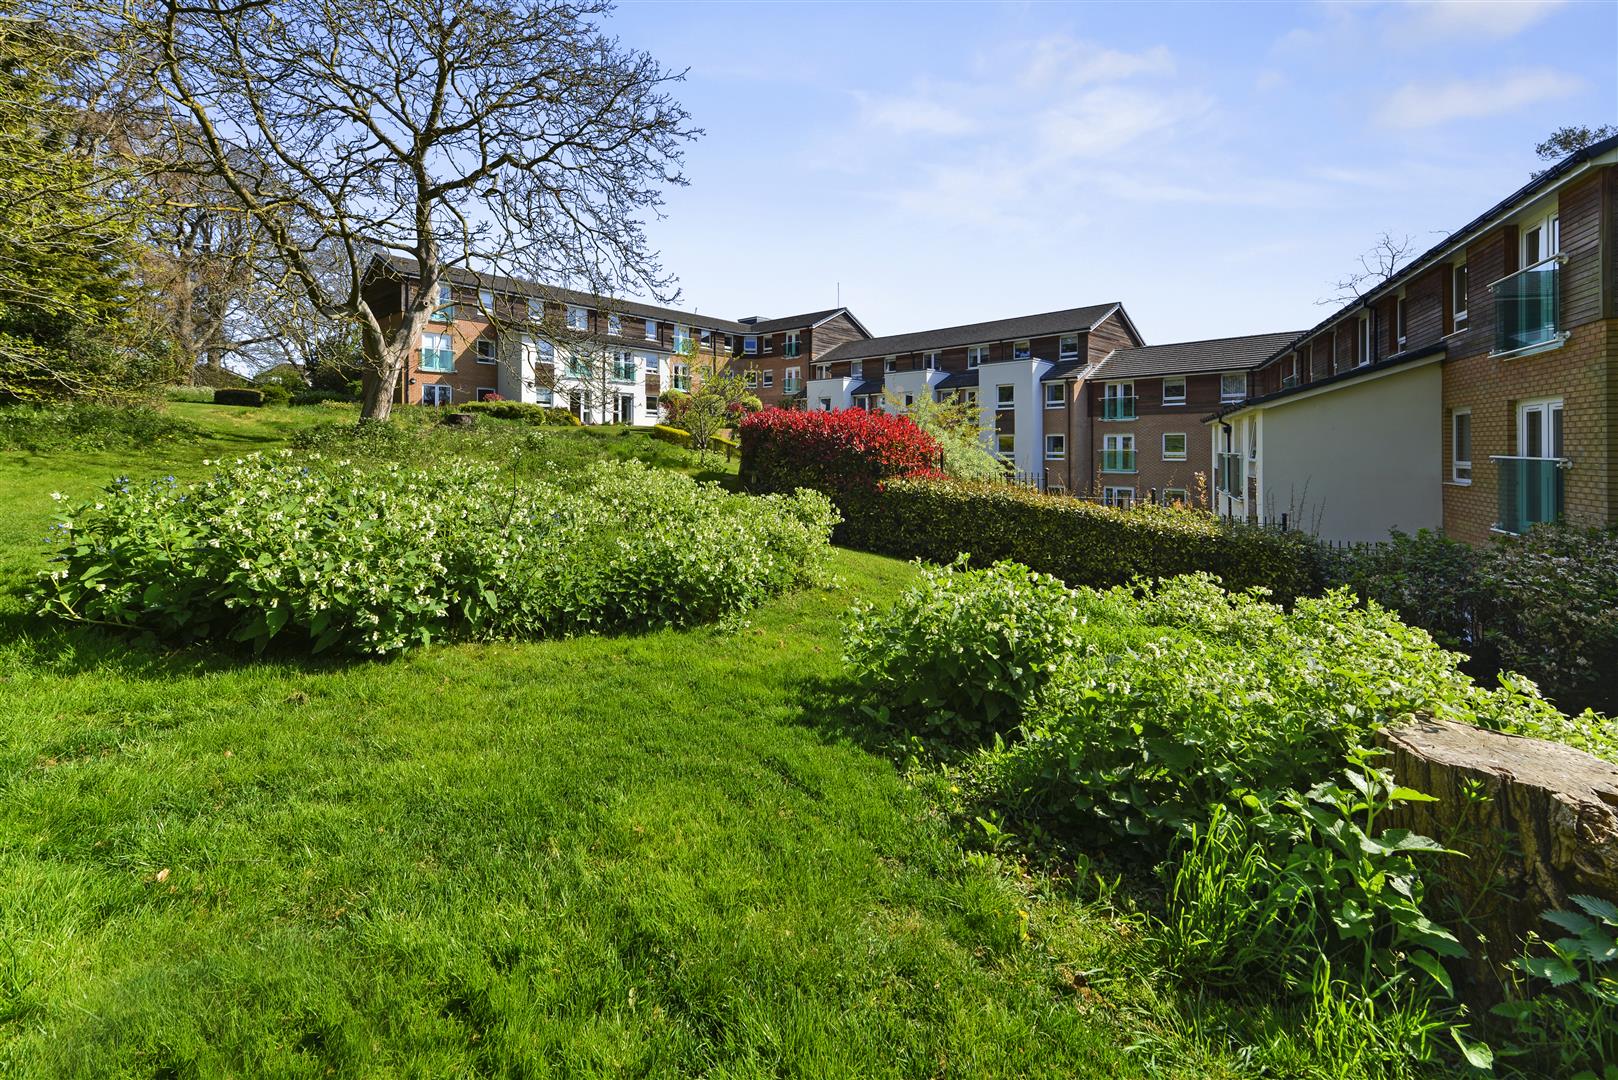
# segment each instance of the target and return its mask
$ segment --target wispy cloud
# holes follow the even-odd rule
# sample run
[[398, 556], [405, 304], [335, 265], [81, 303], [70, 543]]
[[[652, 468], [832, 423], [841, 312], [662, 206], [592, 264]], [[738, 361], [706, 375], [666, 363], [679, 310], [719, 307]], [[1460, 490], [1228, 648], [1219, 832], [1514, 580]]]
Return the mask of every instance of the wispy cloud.
[[1394, 32], [1405, 38], [1416, 37], [1428, 42], [1437, 40], [1502, 39], [1515, 36], [1564, 6], [1566, 0], [1418, 0], [1402, 7], [1401, 16], [1394, 28]]
[[939, 101], [919, 96], [875, 99], [868, 95], [858, 95], [861, 99], [861, 121], [870, 126], [899, 134], [961, 135], [974, 131], [977, 123], [964, 112]]
[[1564, 72], [1550, 69], [1517, 71], [1502, 78], [1462, 79], [1433, 83], [1408, 83], [1395, 90], [1376, 112], [1376, 119], [1383, 126], [1396, 129], [1417, 129], [1438, 126], [1457, 120], [1485, 117], [1513, 111], [1532, 105], [1571, 96], [1583, 87], [1581, 80]]

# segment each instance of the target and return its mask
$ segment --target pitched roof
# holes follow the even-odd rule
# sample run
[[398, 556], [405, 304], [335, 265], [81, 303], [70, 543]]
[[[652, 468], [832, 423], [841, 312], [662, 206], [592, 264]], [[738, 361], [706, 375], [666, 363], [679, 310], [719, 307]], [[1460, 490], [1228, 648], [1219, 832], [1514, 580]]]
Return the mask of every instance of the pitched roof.
[[1435, 356], [1447, 356], [1448, 342], [1441, 341], [1401, 352], [1369, 364], [1339, 371], [1326, 377], [1225, 405], [1215, 412], [1204, 417], [1205, 423], [1214, 421], [1247, 408], [1272, 402], [1337, 384], [1351, 381]]
[[839, 315], [846, 315], [859, 330], [869, 336], [869, 332], [846, 306], [780, 318], [765, 319], [749, 324], [742, 324], [751, 328], [748, 332], [763, 334], [786, 330], [815, 327]]
[[1618, 150], [1618, 135], [1614, 135], [1568, 155], [1515, 191], [1407, 263], [1405, 267], [1360, 297], [1338, 309], [1311, 328], [1296, 335], [1293, 340], [1278, 348], [1269, 359], [1274, 359], [1318, 334], [1353, 310], [1362, 308], [1379, 299], [1417, 273], [1423, 271], [1442, 254], [1463, 243], [1510, 211], [1560, 182], [1567, 174], [1586, 162]]
[[[697, 328], [719, 330], [726, 333], [741, 334], [753, 331], [745, 324], [735, 321], [629, 299], [611, 297], [549, 285], [541, 282], [495, 274], [480, 273], [465, 267], [450, 267], [445, 271], [451, 282], [515, 295], [540, 297], [627, 315], [683, 323]], [[418, 276], [416, 261], [392, 255], [382, 255], [377, 259], [401, 277], [410, 278]]]
[[1145, 377], [1176, 374], [1191, 374], [1251, 369], [1263, 363], [1297, 337], [1297, 331], [1290, 331], [1119, 349], [1113, 351], [1097, 366], [1096, 376], [1102, 378]]
[[1115, 310], [1121, 311], [1121, 304], [1114, 302], [1058, 311], [875, 338], [841, 344], [817, 359], [822, 362], [907, 354], [969, 345], [1056, 335], [1065, 332], [1086, 331], [1097, 325]]

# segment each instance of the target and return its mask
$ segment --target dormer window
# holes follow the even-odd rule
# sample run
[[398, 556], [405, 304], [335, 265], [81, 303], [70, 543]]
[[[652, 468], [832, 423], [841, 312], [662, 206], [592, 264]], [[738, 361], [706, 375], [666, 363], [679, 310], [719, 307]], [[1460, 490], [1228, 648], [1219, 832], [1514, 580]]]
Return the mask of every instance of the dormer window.
[[897, 370], [897, 358], [891, 356], [884, 358], [884, 373], [891, 373]]
[[442, 322], [452, 322], [454, 318], [453, 294], [452, 286], [446, 283], [441, 283], [437, 290], [437, 304], [431, 316], [431, 321]]
[[610, 314], [608, 317], [608, 334], [614, 336], [621, 336], [622, 332], [621, 317], [617, 314]]
[[485, 314], [492, 315], [495, 308], [495, 300], [493, 291], [488, 289], [480, 289], [478, 293], [480, 307]]
[[1013, 343], [1012, 358], [1015, 360], [1023, 360], [1031, 358], [1031, 344], [1029, 340], [1020, 340]]
[[1369, 314], [1363, 314], [1358, 317], [1356, 331], [1356, 366], [1366, 366], [1372, 362], [1374, 354], [1371, 318]]
[[925, 352], [922, 357], [922, 370], [933, 371], [938, 369], [938, 352]]
[[1065, 335], [1060, 338], [1059, 355], [1061, 359], [1073, 359], [1079, 356], [1079, 339], [1077, 335]]
[[1453, 294], [1452, 299], [1453, 309], [1451, 333], [1457, 333], [1466, 329], [1468, 320], [1468, 267], [1464, 262], [1452, 267], [1452, 284]]
[[567, 328], [575, 331], [584, 331], [588, 329], [588, 309], [581, 306], [570, 305], [567, 310]]
[[1247, 397], [1247, 372], [1221, 373], [1220, 380], [1221, 402], [1228, 402], [1241, 401]]
[[981, 364], [989, 362], [989, 347], [985, 345], [968, 346], [967, 353], [967, 369], [977, 369]]
[[1408, 338], [1408, 299], [1402, 295], [1397, 301], [1395, 309], [1395, 336], [1397, 349], [1402, 351], [1406, 346]]
[[544, 317], [543, 302], [538, 299], [530, 298], [527, 302], [528, 319], [534, 323], [542, 322]]
[[1182, 377], [1168, 377], [1163, 380], [1162, 387], [1162, 404], [1167, 405], [1183, 405], [1186, 401], [1186, 379]]
[[655, 342], [659, 341], [658, 325], [656, 319], [645, 319], [645, 340]]
[[759, 344], [757, 336], [748, 335], [743, 337], [743, 351], [745, 355], [757, 355], [759, 348]]

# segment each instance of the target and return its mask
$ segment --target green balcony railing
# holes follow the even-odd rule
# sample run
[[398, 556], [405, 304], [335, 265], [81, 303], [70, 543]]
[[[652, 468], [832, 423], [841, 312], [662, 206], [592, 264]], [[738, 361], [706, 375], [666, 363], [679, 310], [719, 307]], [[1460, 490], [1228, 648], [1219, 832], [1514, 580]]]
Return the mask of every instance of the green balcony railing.
[[1106, 420], [1136, 420], [1136, 399], [1132, 396], [1128, 397], [1104, 397], [1103, 402], [1102, 418]]
[[1553, 258], [1525, 268], [1492, 284], [1495, 319], [1494, 353], [1512, 353], [1548, 343], [1559, 337], [1559, 288], [1560, 260]]
[[1217, 471], [1217, 488], [1223, 493], [1234, 498], [1245, 498], [1245, 488], [1242, 455], [1238, 452], [1226, 452], [1218, 454]]
[[1494, 526], [1497, 531], [1521, 535], [1535, 524], [1554, 522], [1562, 516], [1564, 505], [1564, 473], [1570, 465], [1567, 459], [1493, 456], [1498, 472], [1498, 519]]
[[1136, 451], [1132, 449], [1104, 449], [1102, 468], [1103, 472], [1127, 472], [1131, 473], [1136, 471]]

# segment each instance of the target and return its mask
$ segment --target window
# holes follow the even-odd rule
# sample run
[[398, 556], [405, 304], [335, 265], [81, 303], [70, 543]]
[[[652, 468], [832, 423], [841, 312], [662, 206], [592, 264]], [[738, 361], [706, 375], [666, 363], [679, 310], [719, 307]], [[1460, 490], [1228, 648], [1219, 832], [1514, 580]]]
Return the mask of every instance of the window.
[[676, 362], [672, 364], [671, 381], [673, 389], [689, 392], [691, 383], [688, 364]]
[[584, 307], [570, 305], [567, 310], [567, 326], [570, 330], [583, 331], [588, 329], [588, 310]]
[[1070, 359], [1077, 358], [1079, 354], [1079, 340], [1077, 335], [1065, 335], [1060, 338], [1059, 353], [1061, 359]]
[[1066, 402], [1064, 390], [1064, 384], [1058, 382], [1044, 383], [1044, 404], [1046, 408], [1062, 408]]
[[1356, 366], [1364, 366], [1370, 364], [1374, 356], [1372, 330], [1372, 323], [1369, 314], [1363, 314], [1358, 317], [1356, 329]]
[[1180, 405], [1186, 403], [1186, 380], [1183, 376], [1175, 378], [1164, 378], [1162, 385], [1162, 401], [1164, 405]]
[[450, 334], [427, 333], [422, 335], [420, 370], [434, 372], [454, 372], [453, 342]]
[[996, 433], [996, 452], [1003, 457], [1012, 457], [1015, 452], [1015, 433]]
[[1452, 414], [1452, 481], [1459, 484], [1470, 484], [1472, 477], [1471, 452], [1471, 413], [1469, 409], [1457, 409]]
[[989, 363], [989, 347], [985, 345], [969, 346], [967, 352], [967, 369], [974, 369], [985, 363]]
[[1103, 437], [1103, 451], [1102, 472], [1135, 472], [1136, 468], [1134, 435], [1130, 434], [1110, 434]]
[[744, 385], [750, 389], [756, 389], [759, 384], [760, 372], [757, 370], [750, 370], [744, 373]]
[[762, 387], [768, 389], [774, 387], [774, 372], [771, 370], [766, 370], [762, 372]]
[[1249, 418], [1246, 424], [1248, 458], [1255, 461], [1258, 456], [1258, 426], [1255, 419]]
[[1047, 460], [1065, 460], [1065, 434], [1046, 434], [1044, 441], [1044, 455]]
[[555, 351], [553, 343], [546, 341], [540, 341], [537, 346], [537, 363], [549, 367], [554, 367], [555, 357]]
[[915, 397], [913, 393], [905, 393], [903, 396], [903, 404], [907, 409], [915, 404]]
[[1243, 372], [1221, 374], [1220, 392], [1222, 402], [1241, 401], [1247, 396], [1247, 374]]
[[831, 399], [828, 397], [822, 397], [818, 399], [818, 408], [822, 411], [831, 411]]
[[897, 371], [897, 362], [896, 357], [885, 357], [883, 362], [884, 366], [884, 373], [891, 373]]
[[863, 363], [857, 360], [850, 363], [849, 378], [854, 379], [863, 379]]
[[481, 337], [476, 340], [476, 362], [482, 364], [495, 364], [497, 360], [497, 339], [490, 337]]
[[831, 379], [831, 365], [828, 363], [820, 363], [813, 366], [814, 379], [819, 380]]
[[536, 397], [537, 403], [546, 406], [550, 406], [554, 404], [554, 395], [552, 390], [548, 388], [536, 388]]
[[937, 370], [938, 366], [938, 352], [927, 352], [922, 354], [922, 369], [929, 371]]
[[1466, 329], [1468, 318], [1468, 267], [1463, 263], [1452, 267], [1453, 309], [1451, 332], [1459, 332]]
[[713, 335], [712, 331], [708, 329], [699, 329], [698, 334], [700, 347], [707, 348], [710, 346]]
[[1397, 349], [1402, 350], [1406, 347], [1408, 335], [1408, 299], [1401, 296], [1396, 303], [1395, 316], [1395, 333]]
[[790, 332], [784, 335], [782, 355], [790, 358], [800, 356], [800, 335], [796, 332]]
[[480, 307], [485, 314], [492, 314], [495, 309], [495, 298], [492, 290], [484, 289], [480, 289], [478, 293]]
[[631, 382], [635, 380], [637, 364], [634, 355], [627, 351], [615, 351], [612, 355], [612, 371], [614, 380], [620, 382]]
[[1161, 493], [1161, 504], [1166, 506], [1175, 505], [1187, 506], [1189, 502], [1187, 489], [1171, 488], [1164, 488]]
[[1295, 352], [1283, 360], [1281, 385], [1283, 389], [1293, 388], [1299, 385], [1299, 358]]
[[1108, 486], [1103, 489], [1103, 503], [1108, 506], [1123, 509], [1127, 509], [1133, 506], [1134, 500], [1134, 487], [1116, 487]]
[[643, 354], [642, 359], [646, 369], [646, 373], [649, 378], [658, 376], [660, 372], [660, 362], [658, 357], [654, 354]]
[[422, 388], [421, 402], [423, 405], [442, 406], [451, 404], [453, 393], [451, 386], [444, 384], [425, 384]]
[[499, 397], [496, 387], [478, 387], [476, 391], [476, 400], [481, 401], [487, 400], [490, 396]]
[[654, 419], [658, 416], [660, 408], [659, 397], [656, 393], [647, 392], [645, 399], [645, 411], [649, 419]]
[[745, 355], [757, 355], [759, 348], [757, 336], [750, 335], [743, 337], [743, 351]]
[[654, 319], [645, 319], [644, 334], [646, 340], [655, 342], [659, 340], [658, 322]]
[[974, 387], [968, 387], [961, 390], [961, 399], [963, 403], [976, 404], [978, 399], [978, 390]]
[[1102, 417], [1106, 420], [1131, 420], [1136, 418], [1136, 401], [1133, 382], [1106, 383], [1103, 388], [1103, 406]]
[[1187, 436], [1183, 433], [1165, 433], [1162, 437], [1162, 456], [1164, 461], [1176, 461], [1187, 460]]
[[612, 336], [621, 336], [622, 332], [622, 327], [621, 316], [617, 314], [609, 314], [608, 319], [608, 334]]
[[789, 394], [796, 394], [800, 388], [800, 367], [787, 367], [784, 373], [782, 385], [783, 392]]
[[536, 299], [530, 298], [527, 302], [528, 319], [532, 322], [538, 323], [543, 321], [544, 315], [543, 301]]
[[688, 351], [691, 344], [690, 329], [687, 325], [675, 324], [673, 332], [673, 347], [675, 351], [680, 352]]
[[1009, 409], [1014, 406], [1015, 400], [1014, 386], [1009, 384], [1002, 384], [996, 386], [996, 409]]
[[1031, 359], [1031, 345], [1029, 340], [1020, 340], [1013, 343], [1012, 358], [1015, 360]]
[[1522, 266], [1526, 268], [1557, 255], [1559, 251], [1559, 216], [1553, 212], [1549, 216], [1524, 227], [1521, 238], [1522, 250]]
[[455, 318], [452, 287], [446, 283], [438, 285], [437, 296], [437, 304], [431, 316], [431, 321], [442, 322], [452, 322]]

